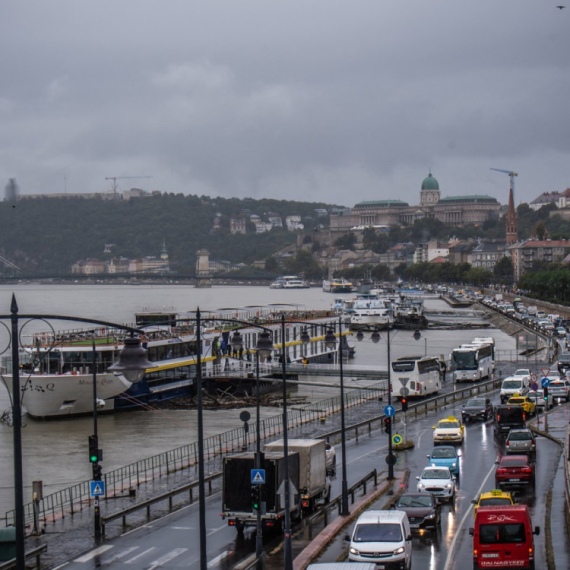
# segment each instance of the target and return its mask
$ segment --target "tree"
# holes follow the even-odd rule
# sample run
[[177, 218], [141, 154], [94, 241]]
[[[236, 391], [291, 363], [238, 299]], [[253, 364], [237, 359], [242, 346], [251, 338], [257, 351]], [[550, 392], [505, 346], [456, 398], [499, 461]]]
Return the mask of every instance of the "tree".
[[495, 265], [493, 269], [493, 273], [497, 281], [504, 284], [512, 284], [514, 279], [514, 271], [512, 262], [511, 258], [507, 256], [503, 256]]
[[357, 241], [357, 238], [353, 231], [348, 233], [336, 240], [333, 245], [341, 249], [351, 250], [354, 251], [354, 247]]
[[323, 271], [318, 263], [309, 251], [301, 249], [297, 251], [296, 256], [286, 260], [284, 264], [286, 270], [292, 274], [302, 275], [308, 279], [318, 279], [322, 277]]
[[265, 269], [268, 271], [277, 273], [279, 269], [279, 266], [277, 260], [272, 256], [268, 256], [265, 260]]

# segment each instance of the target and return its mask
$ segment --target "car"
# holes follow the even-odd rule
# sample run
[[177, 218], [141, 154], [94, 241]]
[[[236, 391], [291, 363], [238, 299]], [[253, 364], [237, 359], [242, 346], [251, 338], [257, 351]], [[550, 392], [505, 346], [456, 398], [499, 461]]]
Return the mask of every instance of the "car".
[[515, 378], [522, 378], [527, 384], [530, 383], [531, 377], [531, 373], [530, 369], [517, 369], [511, 376]]
[[434, 497], [429, 493], [403, 493], [393, 506], [394, 509], [403, 511], [407, 514], [411, 529], [421, 529], [430, 528], [435, 529], [441, 524], [440, 506]]
[[526, 415], [527, 415], [522, 406], [516, 405], [505, 405], [501, 404], [496, 406], [494, 410], [493, 422], [494, 434], [499, 437], [506, 437], [511, 429], [520, 428], [526, 428]]
[[489, 398], [485, 397], [475, 397], [468, 399], [462, 410], [462, 419], [464, 423], [470, 420], [486, 420], [492, 417], [493, 411], [493, 407]]
[[471, 501], [474, 506], [474, 516], [475, 516], [479, 507], [513, 505], [514, 503], [511, 493], [498, 489], [494, 489], [490, 491], [482, 494], [478, 498]]
[[449, 443], [451, 442], [462, 443], [464, 438], [464, 426], [455, 416], [450, 416], [439, 421], [437, 426], [433, 426], [433, 439], [434, 443]]
[[568, 352], [563, 352], [560, 356], [557, 363], [558, 372], [565, 375], [566, 371], [570, 369], [570, 353]]
[[535, 462], [530, 460], [528, 455], [518, 454], [520, 455], [504, 455], [496, 462], [495, 483], [495, 488], [527, 488], [534, 487], [535, 483]]
[[459, 456], [456, 448], [451, 445], [441, 445], [439, 446], [435, 446], [427, 457], [430, 465], [433, 466], [439, 466], [448, 467], [453, 475], [459, 476], [460, 469]]
[[350, 562], [375, 562], [377, 567], [394, 568], [410, 570], [412, 563], [412, 539], [409, 521], [406, 513], [398, 510], [369, 510], [360, 515], [355, 525], [352, 535], [348, 537], [350, 541], [348, 557]]
[[558, 326], [556, 329], [556, 335], [563, 338], [564, 337], [566, 336], [566, 331], [565, 327], [561, 326]]
[[536, 407], [537, 413], [542, 410], [544, 410], [552, 408], [552, 399], [549, 395], [548, 401], [544, 399], [544, 389], [539, 389], [535, 392], [530, 392], [530, 396], [535, 403]]
[[507, 405], [519, 405], [523, 407], [528, 416], [535, 415], [536, 411], [536, 405], [532, 399], [528, 395], [522, 396], [516, 394], [507, 400]]
[[505, 443], [505, 450], [507, 454], [519, 454], [523, 453], [535, 456], [536, 452], [536, 443], [534, 434], [530, 429], [525, 428], [523, 429], [511, 429], [508, 434]]
[[570, 381], [564, 378], [560, 378], [557, 380], [549, 382], [548, 391], [549, 396], [553, 399], [564, 399], [567, 403], [570, 399]]
[[500, 392], [500, 397], [501, 403], [505, 403], [508, 399], [516, 394], [520, 396], [527, 395], [529, 390], [527, 386], [527, 381], [522, 377], [509, 376], [502, 381]]
[[454, 503], [455, 495], [456, 481], [448, 467], [440, 467], [426, 466], [423, 470], [420, 476], [416, 477], [417, 481], [417, 493], [431, 493], [436, 500], [447, 500]]
[[326, 445], [326, 468], [328, 473], [334, 473], [336, 470], [336, 452], [334, 446], [327, 442]]

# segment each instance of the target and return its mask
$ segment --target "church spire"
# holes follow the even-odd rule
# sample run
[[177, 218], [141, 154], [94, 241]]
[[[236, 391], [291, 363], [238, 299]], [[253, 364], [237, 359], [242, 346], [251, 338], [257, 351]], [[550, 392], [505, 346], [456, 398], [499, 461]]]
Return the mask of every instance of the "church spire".
[[514, 201], [513, 190], [512, 185], [509, 194], [509, 199], [507, 212], [506, 217], [506, 244], [508, 245], [514, 243], [518, 241], [517, 228], [517, 217], [514, 205]]

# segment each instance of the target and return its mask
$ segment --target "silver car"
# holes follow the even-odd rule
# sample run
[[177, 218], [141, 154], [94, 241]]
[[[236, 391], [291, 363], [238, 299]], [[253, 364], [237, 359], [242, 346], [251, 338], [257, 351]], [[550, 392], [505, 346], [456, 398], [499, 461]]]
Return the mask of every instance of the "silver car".
[[532, 431], [526, 428], [524, 429], [511, 429], [508, 434], [505, 444], [505, 449], [507, 454], [524, 454], [535, 455], [536, 451], [536, 446], [535, 437]]

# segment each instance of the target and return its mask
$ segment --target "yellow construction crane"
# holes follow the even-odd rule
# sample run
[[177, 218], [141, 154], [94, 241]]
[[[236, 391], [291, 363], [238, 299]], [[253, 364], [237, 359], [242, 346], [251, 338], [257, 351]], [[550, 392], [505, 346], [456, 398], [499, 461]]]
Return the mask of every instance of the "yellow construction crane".
[[113, 190], [114, 198], [116, 201], [117, 197], [117, 180], [122, 179], [146, 179], [148, 180], [154, 177], [151, 175], [149, 176], [126, 176], [110, 177], [106, 177], [105, 180], [113, 180]]

